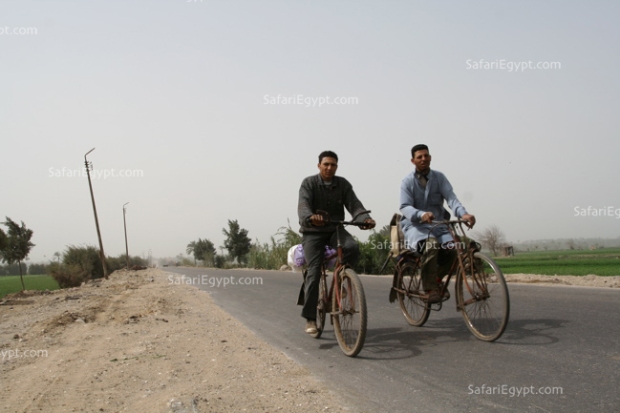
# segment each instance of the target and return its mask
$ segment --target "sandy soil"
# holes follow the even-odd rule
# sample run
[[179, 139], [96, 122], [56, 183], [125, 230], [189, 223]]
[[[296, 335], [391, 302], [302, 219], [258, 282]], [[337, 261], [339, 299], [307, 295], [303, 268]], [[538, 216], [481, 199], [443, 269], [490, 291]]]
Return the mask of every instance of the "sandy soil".
[[593, 275], [579, 276], [567, 276], [557, 275], [553, 276], [543, 275], [521, 274], [507, 274], [505, 276], [507, 283], [534, 283], [554, 285], [566, 285], [596, 287], [620, 288], [620, 276], [605, 276], [605, 277]]
[[271, 347], [214, 304], [208, 294], [188, 285], [170, 285], [161, 270], [150, 269], [141, 271], [115, 272], [109, 279], [87, 284], [81, 287], [44, 293], [32, 291], [5, 297], [0, 306], [0, 388], [2, 412], [188, 412], [344, 412], [346, 404], [304, 368]]
[[[112, 274], [109, 279], [89, 283], [78, 288], [48, 292], [29, 291], [8, 296], [0, 303], [0, 388], [3, 412], [168, 412], [185, 413], [210, 412], [345, 412], [347, 404], [304, 368], [271, 347], [214, 304], [208, 294], [188, 285], [170, 285], [163, 270], [151, 269], [140, 271], [123, 271]], [[520, 274], [506, 276], [510, 282], [546, 283], [620, 288], [620, 277], [601, 277], [541, 276]]]

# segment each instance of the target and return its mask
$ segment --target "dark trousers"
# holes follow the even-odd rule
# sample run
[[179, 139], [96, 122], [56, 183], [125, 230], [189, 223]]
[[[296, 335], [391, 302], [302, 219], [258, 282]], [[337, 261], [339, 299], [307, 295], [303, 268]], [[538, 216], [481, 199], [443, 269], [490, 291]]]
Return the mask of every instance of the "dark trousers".
[[457, 257], [457, 251], [454, 249], [448, 249], [438, 243], [437, 239], [432, 237], [425, 241], [421, 241], [417, 251], [423, 251], [423, 255], [421, 265], [421, 276], [423, 284], [423, 288], [428, 291], [439, 288], [438, 279], [441, 279], [447, 275]]
[[[315, 232], [311, 233], [304, 233], [302, 239], [304, 254], [307, 265], [307, 274], [304, 283], [305, 300], [301, 315], [307, 319], [315, 320], [317, 308], [321, 267], [325, 254], [325, 246], [328, 245], [335, 249], [337, 248], [337, 237], [336, 232], [330, 233], [324, 233]], [[360, 256], [359, 246], [352, 236], [345, 230], [340, 230], [340, 234], [344, 255], [344, 261], [352, 266], [356, 265]]]

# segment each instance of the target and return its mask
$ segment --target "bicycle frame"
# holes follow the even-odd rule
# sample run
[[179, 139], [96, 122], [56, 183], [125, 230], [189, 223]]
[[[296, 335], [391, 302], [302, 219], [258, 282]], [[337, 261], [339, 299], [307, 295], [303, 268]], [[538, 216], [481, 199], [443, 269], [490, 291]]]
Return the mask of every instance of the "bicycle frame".
[[[326, 263], [330, 261], [332, 258], [337, 257], [336, 263], [334, 267], [332, 281], [326, 297], [324, 297], [325, 303], [328, 307], [332, 300], [332, 294], [336, 293], [336, 299], [340, 308], [342, 299], [340, 289], [336, 288], [337, 276], [349, 266], [344, 261], [344, 251], [340, 236], [340, 229], [345, 225], [339, 224], [336, 229], [337, 239], [337, 252], [328, 257], [324, 258], [324, 261], [322, 265], [321, 277], [327, 277], [327, 270]], [[333, 324], [332, 316], [339, 313], [334, 311], [333, 307], [330, 312], [330, 324]]]
[[[336, 254], [330, 256], [324, 259], [321, 276], [326, 278], [327, 274], [327, 269], [325, 264], [336, 255], [337, 259], [333, 273], [333, 277], [327, 296], [325, 297], [326, 301], [325, 303], [329, 305], [332, 300], [332, 295], [335, 291], [337, 301], [340, 308], [342, 299], [340, 289], [336, 288], [337, 284], [337, 276], [350, 266], [344, 261], [344, 251], [340, 233], [341, 229], [344, 229], [344, 225], [354, 225], [353, 221], [360, 215], [372, 212], [370, 211], [362, 211], [352, 218], [352, 221], [339, 221], [330, 220], [328, 214], [324, 213], [328, 221], [336, 224], [337, 250]], [[330, 312], [330, 323], [333, 324], [332, 316], [339, 313], [334, 311], [333, 307]], [[323, 211], [316, 211], [319, 213], [323, 213]]]
[[[431, 235], [432, 230], [439, 225], [446, 225], [455, 245], [455, 249], [457, 252], [457, 258], [453, 263], [446, 279], [441, 282], [440, 295], [443, 296], [449, 285], [452, 277], [460, 275], [464, 277], [468, 275], [465, 266], [465, 259], [469, 259], [473, 264], [473, 256], [474, 250], [468, 246], [464, 247], [465, 230], [462, 226], [467, 224], [467, 221], [458, 219], [449, 221], [439, 221], [433, 222], [433, 225], [429, 231], [429, 235], [427, 238], [427, 243]], [[419, 265], [423, 254], [412, 251], [402, 255], [397, 261], [396, 265], [397, 269], [409, 260], [417, 260]], [[480, 283], [477, 277], [473, 277], [474, 273], [473, 266], [470, 266], [470, 274], [482, 291], [487, 291]], [[442, 302], [439, 302], [436, 309], [431, 304], [429, 308], [434, 311], [439, 311], [442, 307]], [[465, 283], [469, 292], [473, 295], [469, 284]], [[457, 311], [462, 311], [457, 302], [456, 307]], [[477, 297], [478, 300], [487, 297]], [[395, 288], [398, 292], [398, 287]]]

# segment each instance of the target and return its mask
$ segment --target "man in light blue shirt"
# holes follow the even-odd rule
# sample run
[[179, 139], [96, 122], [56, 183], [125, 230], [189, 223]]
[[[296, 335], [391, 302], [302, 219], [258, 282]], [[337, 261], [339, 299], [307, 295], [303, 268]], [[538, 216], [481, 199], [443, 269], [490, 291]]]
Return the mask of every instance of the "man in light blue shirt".
[[457, 217], [467, 220], [472, 228], [475, 223], [475, 217], [467, 212], [454, 193], [450, 183], [443, 173], [430, 169], [431, 159], [427, 146], [422, 143], [413, 147], [411, 151], [412, 157], [411, 161], [416, 169], [402, 180], [400, 191], [400, 209], [402, 216], [400, 224], [404, 234], [407, 248], [423, 253], [421, 274], [424, 288], [428, 294], [427, 299], [428, 303], [436, 303], [442, 300], [439, 290], [439, 280], [448, 273], [456, 257], [456, 250], [449, 244], [453, 240], [446, 226], [441, 225], [435, 227], [429, 237], [429, 232], [432, 227], [431, 221], [449, 219], [450, 214], [444, 207], [444, 199]]

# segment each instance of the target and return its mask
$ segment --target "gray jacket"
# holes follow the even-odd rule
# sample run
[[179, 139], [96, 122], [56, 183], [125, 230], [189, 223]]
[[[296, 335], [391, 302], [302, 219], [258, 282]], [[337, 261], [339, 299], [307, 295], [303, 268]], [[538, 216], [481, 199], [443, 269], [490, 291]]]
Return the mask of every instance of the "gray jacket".
[[[334, 176], [330, 185], [325, 184], [319, 174], [307, 177], [303, 181], [299, 191], [298, 212], [299, 222], [301, 226], [300, 232], [333, 232], [337, 229], [335, 225], [327, 225], [320, 227], [311, 227], [307, 220], [320, 209], [329, 213], [331, 219], [344, 220], [345, 218], [344, 208], [346, 208], [352, 216], [366, 210], [355, 194], [351, 185], [344, 177]], [[367, 214], [363, 214], [358, 217], [356, 221], [361, 222], [371, 217]]]

